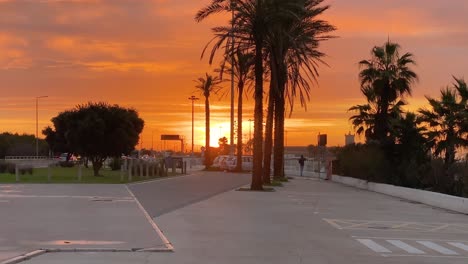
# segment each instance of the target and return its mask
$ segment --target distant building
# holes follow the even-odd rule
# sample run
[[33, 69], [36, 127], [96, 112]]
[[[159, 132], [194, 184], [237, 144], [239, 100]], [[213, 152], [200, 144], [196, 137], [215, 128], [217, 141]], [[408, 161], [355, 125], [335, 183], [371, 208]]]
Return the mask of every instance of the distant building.
[[349, 133], [345, 135], [345, 145], [350, 145], [355, 143], [355, 135], [350, 133], [349, 131]]

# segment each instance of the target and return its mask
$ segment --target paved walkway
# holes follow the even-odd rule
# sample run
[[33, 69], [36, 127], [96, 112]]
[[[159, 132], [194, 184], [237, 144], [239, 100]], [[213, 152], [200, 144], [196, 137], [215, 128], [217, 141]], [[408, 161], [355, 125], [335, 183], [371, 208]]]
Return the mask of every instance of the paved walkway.
[[312, 263], [316, 264], [373, 263], [391, 264], [402, 263], [418, 264], [423, 263], [437, 264], [441, 263], [462, 264], [468, 263], [468, 235], [465, 231], [468, 216], [447, 211], [337, 184], [313, 179], [302, 179], [298, 178], [291, 181], [275, 192], [268, 193], [229, 191], [162, 215], [154, 219], [175, 248], [175, 253], [49, 253], [24, 262], [29, 264], [90, 263], [227, 263]]

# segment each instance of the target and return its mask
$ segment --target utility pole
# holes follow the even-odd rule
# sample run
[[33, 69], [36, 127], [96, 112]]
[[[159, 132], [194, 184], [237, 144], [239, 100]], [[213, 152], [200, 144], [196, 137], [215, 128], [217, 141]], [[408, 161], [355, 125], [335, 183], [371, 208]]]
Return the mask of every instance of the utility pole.
[[36, 160], [38, 157], [39, 150], [38, 145], [38, 99], [45, 98], [49, 96], [37, 96], [39, 97], [35, 97], [36, 101]]
[[194, 149], [194, 101], [198, 100], [200, 99], [194, 96], [190, 96], [192, 97], [187, 98], [192, 101], [192, 139], [191, 154], [193, 157]]
[[231, 106], [230, 111], [231, 109], [230, 116], [230, 152], [229, 150], [230, 155], [234, 155], [234, 62], [235, 64], [234, 57], [234, 46], [235, 48], [234, 41], [234, 2], [231, 0], [231, 15], [232, 19], [231, 24], [231, 73]]

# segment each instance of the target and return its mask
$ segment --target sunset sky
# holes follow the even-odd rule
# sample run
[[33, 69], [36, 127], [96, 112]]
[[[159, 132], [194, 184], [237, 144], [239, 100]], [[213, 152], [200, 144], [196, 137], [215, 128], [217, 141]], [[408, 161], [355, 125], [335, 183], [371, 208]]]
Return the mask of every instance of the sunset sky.
[[[197, 10], [207, 4], [207, 0], [0, 0], [0, 131], [35, 133], [35, 96], [48, 95], [39, 101], [39, 130], [51, 124], [50, 119], [62, 111], [90, 101], [103, 101], [136, 109], [145, 121], [142, 146], [150, 149], [154, 137], [154, 148], [161, 149], [160, 134], [180, 134], [186, 137], [189, 147], [191, 138], [191, 103], [188, 99], [191, 95], [202, 96], [195, 92], [195, 79], [213, 70], [205, 60], [200, 60], [201, 51], [211, 37], [210, 27], [227, 22], [223, 17], [214, 17], [198, 24], [192, 19]], [[339, 38], [323, 43], [321, 48], [328, 56], [325, 60], [331, 67], [320, 67], [319, 85], [313, 88], [311, 99], [306, 112], [298, 103], [292, 116], [286, 120], [287, 146], [315, 144], [318, 132], [329, 134], [329, 145], [344, 145], [344, 133], [352, 131], [347, 110], [350, 106], [365, 102], [359, 91], [358, 74], [358, 61], [369, 58], [372, 46], [384, 44], [388, 37], [402, 46], [404, 52], [413, 52], [418, 64], [414, 69], [419, 75], [421, 81], [414, 87], [409, 109], [415, 110], [425, 105], [424, 95], [438, 96], [439, 90], [452, 82], [452, 75], [468, 79], [468, 2], [464, 0], [352, 0], [331, 0], [325, 3], [332, 5], [324, 18], [339, 29], [335, 33]], [[213, 143], [221, 136], [229, 136], [229, 96], [220, 99], [215, 95], [211, 100], [212, 113], [211, 122]], [[202, 99], [195, 106], [195, 144], [201, 146], [204, 140], [204, 109]], [[249, 138], [249, 118], [253, 118], [253, 98], [247, 98], [244, 110], [244, 137]]]

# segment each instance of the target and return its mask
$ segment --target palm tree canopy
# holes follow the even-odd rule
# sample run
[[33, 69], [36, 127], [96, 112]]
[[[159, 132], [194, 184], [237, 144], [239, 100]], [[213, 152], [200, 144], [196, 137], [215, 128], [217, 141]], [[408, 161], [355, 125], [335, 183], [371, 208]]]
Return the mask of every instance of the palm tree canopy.
[[221, 88], [220, 84], [222, 81], [217, 76], [213, 77], [213, 76], [207, 73], [205, 74], [206, 78], [201, 77], [194, 81], [197, 83], [196, 88], [204, 97], [209, 98], [212, 93], [217, 94], [222, 87]]

